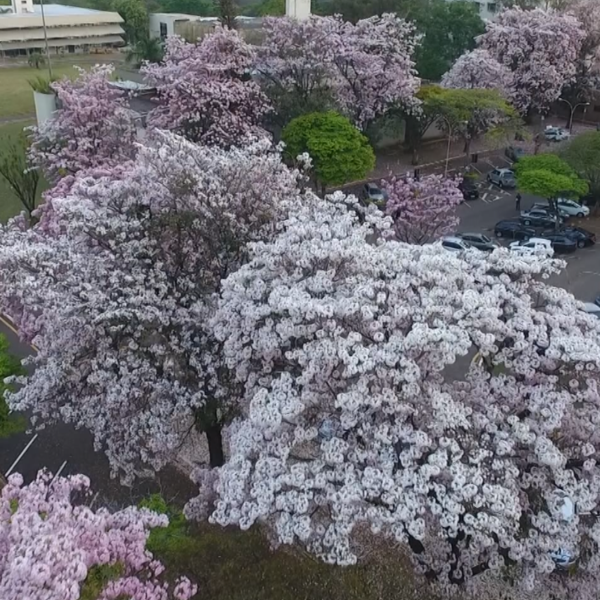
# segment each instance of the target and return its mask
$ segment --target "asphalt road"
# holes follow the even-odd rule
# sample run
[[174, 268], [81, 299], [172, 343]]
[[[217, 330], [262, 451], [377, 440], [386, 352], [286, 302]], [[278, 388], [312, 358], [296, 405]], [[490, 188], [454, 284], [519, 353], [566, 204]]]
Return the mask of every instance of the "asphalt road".
[[[44, 468], [63, 474], [83, 473], [91, 477], [93, 489], [100, 491], [96, 503], [116, 507], [135, 502], [148, 493], [159, 491], [167, 498], [181, 503], [193, 493], [193, 486], [184, 474], [173, 468], [164, 469], [154, 481], [139, 480], [133, 488], [122, 487], [118, 481], [110, 478], [107, 461], [103, 453], [94, 451], [91, 436], [85, 431], [62, 424], [56, 424], [38, 432], [28, 432], [0, 440], [0, 472], [5, 473], [11, 468], [23, 474], [26, 480], [33, 479], [39, 469]], [[480, 199], [463, 203], [458, 210], [461, 221], [458, 231], [492, 233], [496, 221], [517, 216], [514, 192], [505, 192], [486, 183], [485, 174], [493, 168], [510, 166], [501, 154], [478, 161], [475, 166], [480, 175]], [[600, 295], [600, 243], [597, 247], [582, 249], [567, 258], [568, 266], [564, 272], [549, 281], [568, 289], [580, 300], [589, 301]], [[15, 333], [0, 321], [0, 332], [7, 336], [12, 352], [21, 358], [31, 353], [32, 349], [20, 341]], [[594, 220], [586, 219], [581, 225], [596, 232], [600, 239], [600, 219]], [[521, 209], [528, 208], [537, 200], [533, 197], [523, 196]], [[443, 164], [433, 170], [442, 173]], [[351, 188], [345, 191], [359, 192]]]

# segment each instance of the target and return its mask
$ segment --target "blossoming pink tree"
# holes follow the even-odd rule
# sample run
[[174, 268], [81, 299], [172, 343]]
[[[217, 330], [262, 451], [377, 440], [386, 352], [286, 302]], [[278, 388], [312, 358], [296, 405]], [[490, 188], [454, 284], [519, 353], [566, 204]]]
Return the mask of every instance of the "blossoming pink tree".
[[17, 474], [12, 475], [0, 493], [0, 597], [4, 600], [42, 599], [47, 600], [78, 600], [85, 588], [88, 575], [100, 567], [113, 567], [114, 576], [99, 593], [98, 600], [117, 600], [123, 598], [151, 600], [188, 600], [196, 594], [197, 587], [184, 577], [179, 579], [171, 589], [160, 577], [165, 568], [145, 548], [151, 528], [167, 526], [167, 517], [147, 510], [130, 507], [113, 514], [102, 508], [94, 512], [84, 504], [72, 501], [74, 495], [84, 498], [89, 489], [89, 479], [82, 475], [53, 479], [50, 474], [41, 471], [34, 482], [23, 486], [23, 478]]
[[6, 400], [13, 409], [31, 411], [37, 421], [62, 420], [90, 429], [99, 449], [103, 445], [113, 469], [129, 479], [144, 465], [157, 469], [176, 453], [192, 427], [207, 434], [212, 465], [222, 464], [221, 426], [227, 420], [229, 404], [237, 401], [237, 383], [230, 381], [221, 365], [220, 349], [207, 326], [222, 280], [245, 260], [247, 243], [272, 237], [278, 220], [293, 203], [302, 201], [296, 185], [298, 173], [288, 170], [266, 139], [242, 149], [225, 150], [193, 144], [164, 131], [149, 145], [142, 148], [123, 179], [119, 174], [77, 179], [66, 196], [53, 199], [53, 210], [34, 229], [0, 228], [0, 310], [12, 317], [24, 339], [35, 343], [39, 351], [30, 361], [32, 374], [21, 381], [22, 387]]
[[463, 195], [459, 188], [460, 180], [447, 178], [443, 176], [431, 175], [417, 180], [409, 178], [405, 179], [393, 179], [382, 182], [382, 188], [386, 190], [389, 197], [386, 203], [386, 212], [394, 219], [394, 228], [397, 239], [406, 243], [417, 244], [431, 243], [444, 235], [454, 232], [459, 223], [459, 219], [456, 213], [456, 208], [463, 200]]
[[576, 72], [576, 64], [585, 34], [576, 18], [555, 12], [538, 9], [523, 11], [517, 7], [500, 13], [496, 19], [487, 23], [487, 32], [479, 39], [480, 47], [487, 50], [499, 62], [507, 67], [513, 74], [515, 87], [514, 104], [523, 114], [533, 111], [546, 114], [552, 103], [559, 98], [562, 88], [574, 79]]
[[[579, 309], [578, 302], [568, 293], [541, 281], [561, 265], [538, 257], [516, 258], [503, 248], [489, 255], [473, 250], [456, 256], [435, 245], [411, 246], [386, 237], [393, 224], [371, 206], [362, 225], [337, 196], [327, 201], [305, 202], [273, 243], [253, 246], [253, 259], [223, 282], [222, 302], [214, 320], [216, 335], [223, 340], [228, 363], [247, 390], [242, 417], [231, 426], [230, 460], [215, 475], [216, 506], [211, 521], [248, 528], [259, 521], [269, 524], [280, 543], [301, 542], [329, 563], [352, 564], [369, 535], [384, 536], [412, 550], [420, 571], [446, 585], [496, 585], [493, 597], [534, 591], [541, 598], [597, 597], [600, 560], [598, 548], [600, 486], [598, 414], [599, 407], [600, 322]], [[193, 501], [186, 511], [192, 519], [201, 506]], [[476, 350], [484, 361], [469, 361]]]
[[158, 128], [176, 130], [191, 141], [227, 147], [240, 142], [245, 136], [256, 133], [263, 117], [269, 110], [269, 105], [259, 86], [250, 76], [254, 61], [254, 50], [234, 30], [219, 27], [197, 44], [191, 44], [176, 36], [169, 37], [166, 42], [164, 60], [159, 64], [147, 63], [142, 69], [149, 84], [155, 86], [161, 100], [161, 105], [150, 113], [149, 124]]
[[443, 76], [441, 86], [447, 88], [472, 89], [476, 88], [497, 90], [509, 100], [514, 90], [513, 75], [509, 69], [492, 57], [488, 51], [483, 49], [476, 49], [461, 56], [447, 73]]
[[73, 81], [66, 79], [53, 83], [52, 87], [56, 92], [60, 107], [49, 120], [33, 130], [31, 149], [31, 161], [43, 170], [49, 181], [56, 183], [59, 179], [89, 168], [118, 165], [134, 158], [136, 131], [134, 121], [123, 93], [109, 84], [114, 68], [110, 65], [98, 65], [87, 71], [80, 69], [79, 77]]
[[287, 93], [300, 98], [301, 102], [309, 106], [312, 98], [330, 103], [349, 118], [360, 128], [364, 128], [375, 118], [383, 114], [392, 106], [413, 106], [415, 94], [419, 86], [412, 58], [416, 43], [414, 26], [391, 14], [359, 21], [356, 25], [344, 21], [339, 17], [314, 17], [301, 21], [284, 18], [268, 19], [266, 25], [267, 37], [259, 56], [258, 67], [269, 90], [276, 96]]

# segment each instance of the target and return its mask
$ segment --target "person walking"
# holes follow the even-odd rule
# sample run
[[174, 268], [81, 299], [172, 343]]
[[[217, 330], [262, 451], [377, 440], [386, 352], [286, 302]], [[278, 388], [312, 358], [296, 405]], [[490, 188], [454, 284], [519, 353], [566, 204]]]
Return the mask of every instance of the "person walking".
[[520, 193], [517, 193], [516, 196], [516, 210], [519, 211], [521, 210], [521, 200], [522, 198]]

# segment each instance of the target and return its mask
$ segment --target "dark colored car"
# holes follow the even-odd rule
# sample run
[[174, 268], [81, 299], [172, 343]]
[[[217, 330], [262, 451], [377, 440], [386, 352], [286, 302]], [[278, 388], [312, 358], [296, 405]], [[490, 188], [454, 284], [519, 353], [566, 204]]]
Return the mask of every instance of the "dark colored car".
[[[578, 248], [581, 248], [595, 244], [596, 240], [595, 234], [583, 228], [575, 226], [564, 226], [558, 232], [572, 239], [576, 244]], [[552, 231], [544, 232], [544, 236], [547, 233], [556, 233]]]
[[526, 240], [536, 236], [536, 232], [534, 228], [525, 226], [520, 221], [514, 220], [504, 220], [499, 222], [495, 225], [494, 232], [496, 237], [501, 238], [503, 237], [510, 238], [517, 240]]
[[505, 156], [514, 162], [518, 162], [518, 160], [527, 155], [524, 149], [517, 146], [508, 146], [505, 150]]
[[539, 236], [542, 238], [549, 240], [551, 243], [553, 248], [556, 253], [569, 253], [574, 252], [577, 248], [577, 243], [571, 238], [567, 236], [560, 232], [555, 233], [547, 233]]
[[479, 198], [479, 192], [475, 183], [471, 178], [466, 177], [462, 179], [462, 180], [458, 187], [462, 193], [465, 200], [471, 200]]
[[478, 233], [460, 233], [455, 235], [460, 238], [470, 246], [483, 251], [492, 251], [499, 247], [497, 243], [485, 235]]
[[547, 209], [539, 208], [534, 208], [530, 210], [521, 212], [520, 220], [524, 225], [528, 226], [548, 228], [554, 228], [557, 222], [560, 226], [564, 222], [562, 218], [558, 217]]

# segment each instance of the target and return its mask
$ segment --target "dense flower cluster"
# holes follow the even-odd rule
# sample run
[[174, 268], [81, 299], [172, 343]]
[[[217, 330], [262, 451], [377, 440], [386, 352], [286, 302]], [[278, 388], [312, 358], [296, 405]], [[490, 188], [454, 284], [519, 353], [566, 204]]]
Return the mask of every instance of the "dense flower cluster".
[[110, 80], [114, 67], [110, 65], [98, 65], [86, 72], [81, 68], [79, 77], [73, 81], [66, 79], [51, 84], [58, 97], [59, 107], [52, 117], [32, 132], [31, 161], [41, 168], [49, 181], [55, 183], [61, 178], [91, 168], [110, 167], [119, 165], [133, 158], [135, 154], [136, 131], [132, 113], [122, 92], [111, 86]]
[[147, 63], [142, 69], [149, 84], [157, 88], [161, 104], [149, 115], [149, 124], [159, 128], [176, 130], [191, 141], [226, 147], [237, 144], [246, 136], [257, 133], [261, 118], [269, 111], [269, 105], [259, 86], [250, 76], [254, 61], [254, 50], [236, 31], [219, 27], [197, 44], [188, 43], [176, 36], [171, 36], [166, 40], [164, 61], [159, 64]]
[[413, 179], [394, 179], [382, 182], [382, 186], [388, 193], [389, 197], [386, 203], [386, 213], [392, 217], [397, 238], [401, 241], [413, 244], [421, 244], [433, 242], [442, 236], [455, 231], [459, 221], [455, 208], [463, 201], [463, 195], [459, 187], [460, 179], [451, 179], [443, 176], [431, 175], [417, 180]]
[[345, 21], [340, 17], [313, 17], [303, 21], [281, 18], [268, 19], [266, 25], [267, 37], [259, 55], [258, 67], [267, 80], [303, 98], [322, 89], [331, 94], [338, 109], [362, 128], [393, 105], [412, 106], [419, 83], [412, 58], [417, 39], [413, 26], [392, 14], [385, 14], [380, 17], [373, 17], [354, 24]]
[[247, 242], [272, 237], [281, 214], [301, 198], [296, 186], [298, 173], [288, 170], [266, 140], [228, 151], [194, 144], [172, 134], [160, 133], [154, 143], [141, 148], [125, 178], [121, 173], [79, 178], [65, 197], [53, 199], [51, 235], [46, 232], [45, 215], [39, 225], [27, 230], [9, 226], [0, 228], [0, 308], [13, 318], [24, 338], [35, 343], [40, 352], [28, 359], [35, 368], [17, 392], [7, 399], [12, 409], [31, 411], [37, 420], [61, 419], [90, 429], [99, 448], [104, 442], [112, 468], [131, 478], [135, 466], [141, 462], [158, 468], [173, 454], [207, 402], [236, 401], [235, 386], [231, 386], [220, 368], [219, 348], [206, 327], [221, 280], [245, 261]]
[[513, 75], [509, 69], [492, 57], [488, 51], [483, 49], [476, 49], [461, 56], [447, 73], [443, 76], [441, 84], [445, 88], [479, 89], [497, 89], [505, 98], [510, 99], [514, 91]]
[[90, 571], [101, 566], [114, 566], [114, 577], [100, 592], [97, 600], [116, 600], [124, 597], [139, 600], [188, 600], [196, 594], [197, 588], [186, 578], [179, 579], [172, 589], [159, 578], [164, 568], [145, 548], [150, 529], [168, 525], [167, 517], [147, 510], [131, 507], [113, 514], [102, 508], [95, 512], [82, 503], [73, 503], [73, 496], [84, 498], [89, 489], [89, 479], [82, 475], [53, 479], [51, 474], [40, 472], [34, 482], [24, 486], [22, 476], [13, 474], [0, 494], [0, 597], [4, 600], [78, 600]]
[[513, 100], [516, 107], [523, 113], [534, 110], [543, 113], [547, 112], [551, 105], [559, 98], [562, 88], [575, 77], [577, 61], [585, 34], [580, 23], [575, 17], [541, 9], [523, 11], [517, 7], [500, 13], [496, 19], [487, 23], [487, 30], [479, 40], [480, 47], [487, 50], [493, 58], [508, 68], [513, 74], [515, 85]]
[[[247, 390], [243, 417], [231, 427], [231, 456], [212, 484], [218, 498], [212, 520], [223, 525], [236, 524], [245, 529], [260, 521], [269, 523], [281, 543], [301, 542], [330, 563], [349, 564], [356, 560], [355, 544], [364, 539], [364, 528], [410, 545], [421, 571], [448, 584], [468, 583], [478, 572], [496, 580], [509, 569], [517, 588], [555, 597], [573, 597], [570, 588], [589, 580], [598, 591], [600, 521], [596, 518], [600, 489], [598, 416], [599, 412], [600, 322], [580, 310], [572, 296], [539, 280], [561, 265], [534, 257], [516, 258], [502, 248], [489, 255], [473, 250], [457, 257], [434, 246], [407, 245], [388, 238], [392, 223], [371, 206], [361, 220], [335, 197], [306, 203], [288, 219], [284, 231], [272, 242], [252, 245], [253, 259], [223, 283], [222, 302], [214, 320], [216, 335], [223, 340], [227, 362]], [[577, 560], [578, 570], [572, 578], [560, 576], [565, 557]], [[466, 362], [476, 349], [484, 361]], [[192, 518], [199, 505], [191, 503], [187, 512]]]

